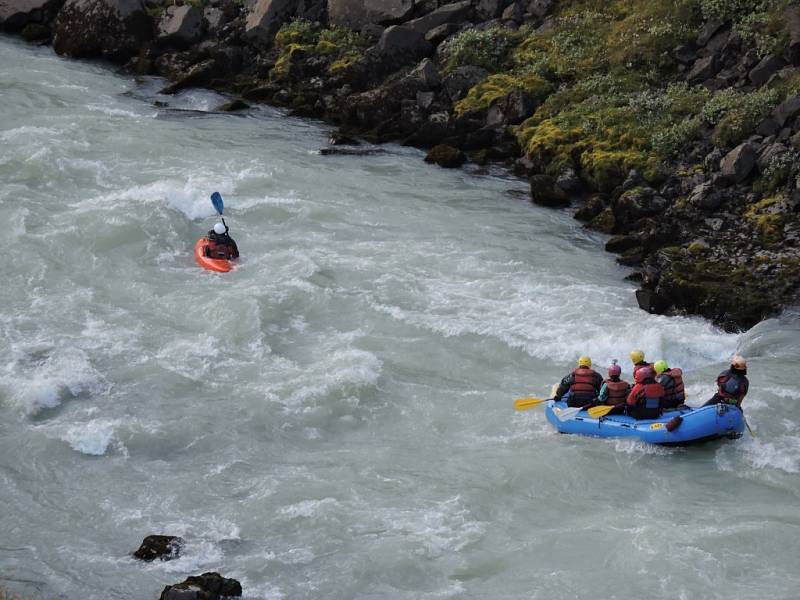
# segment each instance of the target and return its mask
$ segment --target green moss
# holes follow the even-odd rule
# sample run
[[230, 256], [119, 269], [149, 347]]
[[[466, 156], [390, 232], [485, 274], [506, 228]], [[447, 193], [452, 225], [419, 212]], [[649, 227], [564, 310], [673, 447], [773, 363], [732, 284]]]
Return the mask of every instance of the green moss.
[[319, 34], [317, 28], [312, 22], [302, 19], [296, 19], [282, 25], [274, 39], [274, 45], [279, 48], [287, 48], [292, 45], [311, 45], [316, 43]]
[[274, 45], [281, 50], [273, 69], [269, 72], [272, 81], [283, 81], [289, 79], [292, 62], [304, 56], [312, 55], [324, 57], [330, 61], [328, 72], [333, 74], [345, 68], [360, 58], [369, 43], [365, 36], [343, 27], [333, 26], [320, 29], [318, 25], [301, 19], [284, 24], [276, 35]]
[[687, 250], [690, 254], [695, 256], [704, 254], [708, 251], [709, 247], [707, 243], [699, 241], [694, 241], [687, 246]]
[[307, 44], [300, 44], [292, 43], [285, 47], [269, 74], [272, 81], [283, 81], [289, 79], [291, 68], [293, 61], [308, 55], [308, 53], [315, 47]]
[[515, 90], [520, 90], [530, 93], [535, 99], [539, 101], [548, 95], [553, 89], [551, 83], [536, 75], [495, 74], [488, 77], [483, 81], [471, 88], [467, 96], [454, 105], [456, 113], [460, 115], [485, 109], [489, 107], [493, 101], [503, 97]]

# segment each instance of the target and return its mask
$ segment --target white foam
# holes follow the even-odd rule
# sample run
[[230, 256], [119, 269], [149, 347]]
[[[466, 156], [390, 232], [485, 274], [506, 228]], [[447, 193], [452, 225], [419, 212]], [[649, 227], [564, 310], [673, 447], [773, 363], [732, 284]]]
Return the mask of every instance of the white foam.
[[317, 517], [322, 515], [328, 511], [331, 507], [340, 507], [340, 503], [334, 498], [327, 497], [319, 500], [305, 500], [279, 509], [278, 514], [287, 519], [308, 518]]
[[114, 440], [116, 423], [110, 420], [98, 419], [83, 424], [71, 425], [61, 437], [75, 450], [84, 454], [96, 456], [100, 456], [105, 455], [110, 445]]

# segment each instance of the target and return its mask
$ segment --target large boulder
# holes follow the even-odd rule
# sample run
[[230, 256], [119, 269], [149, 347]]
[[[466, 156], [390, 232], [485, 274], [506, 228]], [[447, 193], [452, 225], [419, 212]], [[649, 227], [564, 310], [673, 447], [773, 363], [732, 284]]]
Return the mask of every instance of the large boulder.
[[204, 20], [204, 14], [200, 8], [191, 5], [173, 6], [168, 7], [159, 24], [158, 31], [158, 40], [162, 43], [180, 46], [187, 46], [200, 38], [203, 32]]
[[464, 0], [445, 5], [438, 9], [423, 16], [407, 22], [406, 25], [424, 35], [431, 30], [446, 23], [460, 23], [466, 20], [472, 11], [472, 4], [471, 0]]
[[0, 0], [0, 29], [5, 29], [13, 31], [21, 29], [31, 23], [46, 23], [50, 21], [52, 16], [59, 10], [65, 0]]
[[570, 202], [568, 196], [557, 186], [555, 181], [552, 177], [542, 174], [537, 174], [532, 176], [529, 180], [531, 191], [531, 198], [533, 203], [539, 205], [549, 207], [561, 207], [568, 206]]
[[367, 25], [375, 24], [388, 25], [400, 23], [410, 17], [414, 9], [414, 0], [327, 0], [328, 19], [331, 24], [338, 25], [358, 30]]
[[150, 535], [145, 537], [139, 548], [133, 554], [134, 557], [145, 562], [151, 562], [157, 559], [164, 561], [172, 560], [179, 557], [181, 549], [184, 543], [183, 539], [176, 536], [154, 535]]
[[244, 39], [253, 44], [265, 47], [271, 43], [275, 35], [282, 25], [293, 18], [300, 18], [312, 21], [322, 21], [326, 13], [326, 0], [255, 0], [245, 22]]
[[755, 147], [751, 144], [746, 142], [741, 144], [732, 150], [722, 159], [721, 166], [721, 170], [722, 176], [737, 183], [741, 182], [747, 178], [755, 166], [757, 159], [757, 153]]
[[146, 13], [142, 0], [67, 0], [53, 23], [53, 47], [57, 53], [78, 58], [103, 58], [114, 61], [124, 61], [138, 53], [143, 43], [152, 37], [152, 21]]
[[441, 144], [432, 148], [425, 157], [425, 162], [436, 164], [445, 168], [456, 168], [462, 165], [467, 160], [462, 151], [454, 147], [445, 144]]
[[413, 29], [403, 26], [392, 26], [383, 31], [377, 45], [377, 49], [385, 54], [397, 56], [402, 55], [411, 57], [409, 61], [418, 59], [431, 53], [433, 49], [431, 44], [425, 39], [423, 34]]
[[761, 60], [749, 73], [748, 77], [754, 86], [759, 87], [768, 81], [770, 77], [785, 66], [786, 64], [782, 57], [774, 55], [768, 55]]
[[466, 96], [470, 89], [485, 79], [489, 75], [488, 71], [480, 67], [470, 65], [466, 65], [455, 69], [444, 78], [442, 83], [444, 90], [452, 102], [456, 102]]

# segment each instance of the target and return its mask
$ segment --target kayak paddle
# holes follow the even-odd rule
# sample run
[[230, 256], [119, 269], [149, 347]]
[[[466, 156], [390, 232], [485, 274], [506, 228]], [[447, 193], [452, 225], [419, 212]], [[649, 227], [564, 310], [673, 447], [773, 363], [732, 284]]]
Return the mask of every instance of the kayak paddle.
[[514, 406], [517, 411], [522, 411], [527, 410], [536, 406], [542, 403], [546, 402], [547, 399], [541, 399], [533, 397], [526, 397], [515, 400]]
[[221, 215], [223, 214], [224, 206], [223, 200], [219, 192], [216, 191], [211, 194], [211, 201], [216, 211]]
[[600, 406], [596, 406], [589, 409], [588, 413], [591, 418], [599, 418], [605, 416], [615, 408], [615, 405], [602, 405]]

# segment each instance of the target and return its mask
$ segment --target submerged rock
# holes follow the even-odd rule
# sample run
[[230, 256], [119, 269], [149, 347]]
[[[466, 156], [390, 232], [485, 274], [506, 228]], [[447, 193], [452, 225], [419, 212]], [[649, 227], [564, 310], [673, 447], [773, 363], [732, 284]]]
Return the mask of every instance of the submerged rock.
[[436, 164], [445, 168], [456, 168], [462, 165], [466, 161], [466, 157], [462, 151], [454, 147], [444, 144], [440, 144], [432, 148], [425, 157], [425, 162]]

